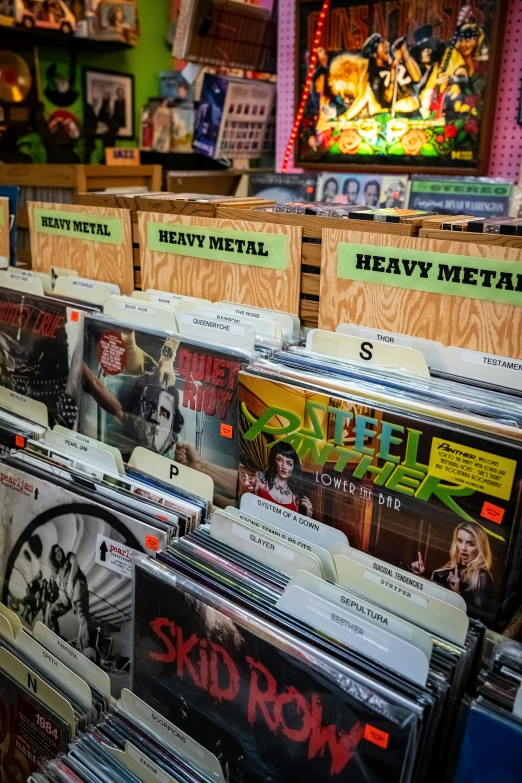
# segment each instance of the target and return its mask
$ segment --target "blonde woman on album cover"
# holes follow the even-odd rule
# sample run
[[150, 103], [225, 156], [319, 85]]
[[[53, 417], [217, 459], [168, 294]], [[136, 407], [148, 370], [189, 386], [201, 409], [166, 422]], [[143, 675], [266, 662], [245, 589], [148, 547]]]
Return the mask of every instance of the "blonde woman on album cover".
[[[491, 574], [492, 560], [492, 554], [487, 534], [482, 526], [474, 522], [466, 522], [457, 526], [454, 531], [449, 553], [450, 559], [445, 565], [433, 571], [431, 580], [460, 594], [465, 600], [469, 615], [478, 619], [488, 618], [492, 609], [493, 595], [493, 579]], [[412, 563], [412, 571], [419, 576], [424, 576], [425, 566], [420, 552], [418, 552], [418, 560]]]

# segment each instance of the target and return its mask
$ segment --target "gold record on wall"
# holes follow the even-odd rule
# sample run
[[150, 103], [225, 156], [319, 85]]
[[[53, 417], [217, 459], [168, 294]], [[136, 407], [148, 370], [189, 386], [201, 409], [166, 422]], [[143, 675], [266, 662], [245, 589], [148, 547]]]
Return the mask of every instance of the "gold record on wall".
[[29, 66], [23, 58], [14, 52], [8, 50], [4, 50], [0, 52], [0, 100], [10, 103], [20, 103], [26, 98], [31, 88], [33, 80]]

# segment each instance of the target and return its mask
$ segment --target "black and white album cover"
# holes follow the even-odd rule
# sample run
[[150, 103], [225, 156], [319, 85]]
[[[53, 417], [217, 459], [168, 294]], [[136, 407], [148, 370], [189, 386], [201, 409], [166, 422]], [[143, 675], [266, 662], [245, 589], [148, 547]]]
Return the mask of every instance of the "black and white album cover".
[[131, 591], [131, 563], [133, 553], [147, 551], [146, 544], [153, 549], [165, 545], [164, 533], [138, 520], [95, 503], [74, 492], [26, 472], [0, 463], [0, 600], [18, 614], [24, 625], [30, 630], [39, 619], [66, 641], [108, 672], [115, 696], [128, 684], [130, 649]]

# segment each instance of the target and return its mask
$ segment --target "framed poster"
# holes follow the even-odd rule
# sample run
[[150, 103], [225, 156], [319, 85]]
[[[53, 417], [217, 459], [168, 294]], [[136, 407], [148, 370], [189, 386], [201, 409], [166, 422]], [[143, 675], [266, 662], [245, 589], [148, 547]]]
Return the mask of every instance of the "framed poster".
[[100, 70], [88, 67], [84, 69], [84, 118], [89, 127], [96, 127], [95, 136], [103, 136], [109, 133], [117, 139], [134, 138], [134, 75]]
[[[437, 169], [437, 173], [486, 173], [488, 159], [496, 72], [500, 0], [444, 0], [414, 3], [410, 0], [331, 0], [308, 98], [295, 151], [295, 166], [307, 168], [336, 169], [345, 166], [351, 170], [357, 169], [402, 172]], [[297, 106], [303, 90], [322, 0], [297, 0]]]

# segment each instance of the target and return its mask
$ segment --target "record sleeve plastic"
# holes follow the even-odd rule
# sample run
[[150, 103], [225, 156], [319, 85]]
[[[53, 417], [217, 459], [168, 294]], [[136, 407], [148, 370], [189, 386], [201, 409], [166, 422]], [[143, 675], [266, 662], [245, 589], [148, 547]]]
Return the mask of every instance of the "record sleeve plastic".
[[500, 628], [515, 602], [514, 570], [510, 568], [517, 546], [522, 467], [518, 445], [490, 437], [487, 433], [430, 419], [428, 405], [425, 419], [394, 409], [387, 410], [351, 401], [348, 395], [323, 393], [309, 385], [282, 383], [269, 378], [242, 372], [240, 376], [240, 470], [239, 495], [250, 492], [267, 501], [280, 504], [282, 512], [302, 513], [345, 532], [351, 546], [462, 594], [470, 616]]
[[209, 348], [173, 336], [140, 330], [94, 318], [87, 318], [85, 325], [83, 376], [84, 386], [81, 409], [80, 428], [84, 434], [118, 447], [126, 461], [136, 446], [142, 446], [210, 475], [215, 485], [215, 502], [222, 506], [235, 499], [237, 479], [237, 376], [244, 358], [241, 353], [219, 348]]

